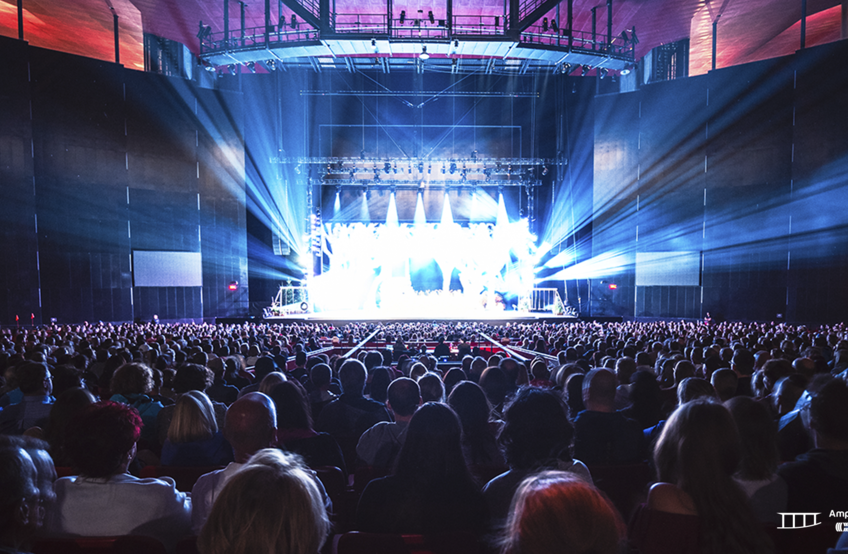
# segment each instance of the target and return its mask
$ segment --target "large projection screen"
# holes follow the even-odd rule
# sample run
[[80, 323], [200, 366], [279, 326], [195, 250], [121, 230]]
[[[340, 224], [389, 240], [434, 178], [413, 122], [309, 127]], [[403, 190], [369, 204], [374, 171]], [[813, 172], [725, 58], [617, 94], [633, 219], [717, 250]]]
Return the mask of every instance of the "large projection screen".
[[637, 252], [635, 274], [636, 286], [700, 286], [701, 253], [696, 251], [673, 251], [671, 252]]
[[133, 251], [133, 266], [134, 286], [139, 287], [202, 287], [202, 265], [201, 252], [147, 251]]

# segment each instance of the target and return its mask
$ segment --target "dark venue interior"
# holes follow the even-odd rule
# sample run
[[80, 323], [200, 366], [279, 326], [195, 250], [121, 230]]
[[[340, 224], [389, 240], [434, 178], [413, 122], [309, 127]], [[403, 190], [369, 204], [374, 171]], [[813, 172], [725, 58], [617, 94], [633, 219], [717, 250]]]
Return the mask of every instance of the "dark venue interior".
[[432, 5], [410, 0], [0, 0], [0, 552], [19, 554], [555, 554], [848, 554], [848, 259], [848, 0], [444, 0]]

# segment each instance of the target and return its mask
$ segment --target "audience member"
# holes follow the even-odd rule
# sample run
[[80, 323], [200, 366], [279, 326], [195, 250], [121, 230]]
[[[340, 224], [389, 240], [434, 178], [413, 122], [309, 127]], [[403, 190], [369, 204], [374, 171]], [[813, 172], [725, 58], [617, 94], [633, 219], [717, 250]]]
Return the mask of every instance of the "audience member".
[[476, 384], [470, 381], [465, 381], [455, 387], [448, 399], [448, 403], [460, 419], [462, 430], [462, 447], [467, 464], [473, 471], [477, 468], [502, 468], [506, 467], [506, 461], [497, 441], [503, 422], [491, 420], [492, 409], [482, 389]]
[[530, 476], [521, 483], [516, 492], [505, 529], [501, 554], [618, 554], [623, 551], [626, 528], [617, 510], [604, 495], [588, 483], [571, 473], [556, 471], [547, 471]]
[[302, 385], [294, 379], [277, 384], [269, 394], [276, 408], [277, 431], [276, 436], [276, 445], [284, 450], [298, 454], [308, 466], [315, 468], [325, 466], [338, 467], [347, 476], [347, 466], [337, 440], [327, 433], [319, 433], [314, 430], [310, 411]]
[[364, 432], [358, 442], [356, 449], [359, 460], [366, 466], [389, 469], [393, 467], [395, 460], [405, 442], [408, 425], [414, 413], [422, 403], [422, 399], [418, 383], [408, 378], [402, 377], [395, 380], [389, 385], [387, 406], [394, 417], [394, 421], [379, 422]]
[[809, 403], [809, 427], [815, 448], [797, 457], [795, 461], [778, 467], [778, 474], [788, 483], [788, 495], [787, 510], [797, 512], [821, 512], [828, 513], [832, 510], [844, 510], [845, 500], [848, 496], [848, 383], [840, 379], [826, 377], [811, 383], [811, 399]]
[[161, 464], [167, 466], [192, 466], [199, 467], [224, 465], [232, 461], [232, 452], [216, 422], [211, 401], [203, 392], [189, 391], [178, 398], [169, 427], [167, 438], [162, 449]]
[[[682, 405], [670, 417], [654, 449], [654, 459], [659, 482], [653, 485], [648, 495], [647, 512], [639, 512], [631, 526], [631, 541], [645, 554], [659, 551], [658, 546], [665, 552], [704, 552], [734, 554], [754, 554], [772, 552], [770, 541], [757, 519], [746, 495], [733, 478], [740, 461], [740, 438], [732, 417], [726, 408], [714, 401], [699, 399]], [[644, 524], [650, 511], [659, 512], [654, 517], [659, 518], [664, 514], [675, 514], [665, 524], [675, 526], [675, 533], [668, 533], [665, 525], [653, 527]], [[664, 533], [659, 536], [650, 536], [655, 532]]]
[[583, 398], [586, 409], [578, 414], [574, 421], [574, 456], [587, 464], [623, 464], [639, 462], [643, 459], [643, 442], [642, 431], [636, 422], [615, 411], [614, 406], [617, 379], [609, 369], [595, 369], [588, 373], [583, 383]]
[[739, 432], [741, 443], [741, 460], [735, 479], [737, 483], [751, 500], [751, 504], [758, 519], [763, 522], [778, 525], [782, 522], [778, 512], [786, 511], [787, 495], [787, 483], [776, 473], [779, 460], [776, 424], [766, 406], [749, 397], [741, 396], [730, 399], [726, 405], [734, 419]]
[[192, 492], [193, 507], [192, 512], [192, 530], [194, 534], [199, 535], [217, 497], [224, 486], [232, 477], [248, 460], [253, 454], [272, 445], [275, 440], [276, 428], [276, 413], [274, 404], [268, 396], [254, 391], [236, 400], [228, 409], [224, 433], [232, 449], [234, 461], [224, 468], [201, 476], [194, 485]]
[[330, 523], [320, 490], [313, 476], [302, 464], [297, 456], [274, 449], [266, 449], [258, 452], [224, 485], [198, 538], [198, 550], [204, 554], [314, 554], [320, 551], [330, 531]]
[[411, 534], [446, 533], [462, 530], [482, 532], [487, 522], [486, 506], [480, 493], [469, 472], [462, 453], [460, 423], [455, 413], [446, 404], [426, 403], [413, 415], [393, 475], [369, 482], [362, 494], [357, 511], [357, 528], [362, 531], [382, 533], [404, 533]]
[[44, 510], [40, 503], [36, 469], [30, 456], [22, 447], [10, 445], [0, 447], [0, 551], [12, 554], [26, 554], [31, 539], [44, 523]]
[[52, 392], [52, 375], [44, 363], [28, 362], [17, 368], [16, 375], [20, 391], [22, 395], [20, 402], [7, 406], [0, 411], [0, 434], [21, 434], [32, 427], [45, 427], [53, 403]]
[[124, 404], [113, 402], [100, 402], [86, 407], [68, 427], [65, 448], [79, 476], [59, 478], [55, 483], [56, 507], [51, 516], [50, 527], [54, 533], [87, 536], [148, 535], [160, 540], [169, 550], [173, 550], [178, 540], [190, 533], [191, 501], [189, 496], [176, 490], [174, 481], [169, 478], [157, 479], [139, 479], [127, 473], [127, 468], [135, 456], [142, 425], [142, 420], [135, 409]]
[[571, 448], [574, 437], [574, 429], [568, 418], [565, 406], [558, 395], [550, 391], [530, 387], [520, 389], [505, 410], [505, 424], [499, 440], [503, 446], [509, 470], [493, 479], [484, 487], [483, 491], [494, 525], [498, 526], [506, 519], [511, 500], [518, 486], [527, 475], [547, 468], [570, 472], [591, 484], [592, 480], [589, 470], [581, 461], [572, 458]]

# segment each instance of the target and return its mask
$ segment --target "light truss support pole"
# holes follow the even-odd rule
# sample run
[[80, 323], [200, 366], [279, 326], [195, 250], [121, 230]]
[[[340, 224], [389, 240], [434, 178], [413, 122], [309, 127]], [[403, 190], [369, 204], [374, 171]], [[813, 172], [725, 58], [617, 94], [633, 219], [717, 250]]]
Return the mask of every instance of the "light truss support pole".
[[612, 2], [614, 0], [607, 0], [607, 30], [606, 51], [611, 51], [612, 47], [612, 19], [613, 15]]
[[390, 39], [392, 37], [393, 17], [393, 4], [392, 0], [387, 0], [387, 35]]
[[448, 38], [451, 38], [452, 34], [453, 12], [453, 0], [446, 0], [446, 25], [448, 34]]
[[567, 18], [568, 40], [568, 46], [571, 50], [573, 43], [573, 0], [568, 0], [567, 7]]

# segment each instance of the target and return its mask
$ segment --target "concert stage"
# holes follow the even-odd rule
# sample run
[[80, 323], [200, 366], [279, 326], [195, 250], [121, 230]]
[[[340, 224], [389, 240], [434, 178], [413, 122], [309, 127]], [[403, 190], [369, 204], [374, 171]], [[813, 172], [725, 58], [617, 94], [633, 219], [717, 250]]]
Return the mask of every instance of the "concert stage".
[[548, 313], [532, 313], [512, 311], [489, 312], [466, 314], [450, 313], [446, 314], [428, 313], [411, 313], [380, 311], [351, 310], [330, 312], [289, 314], [262, 318], [265, 322], [282, 324], [306, 322], [344, 324], [353, 322], [372, 323], [379, 323], [442, 322], [483, 322], [493, 325], [501, 325], [519, 323], [574, 323], [581, 320], [575, 316], [559, 316]]

